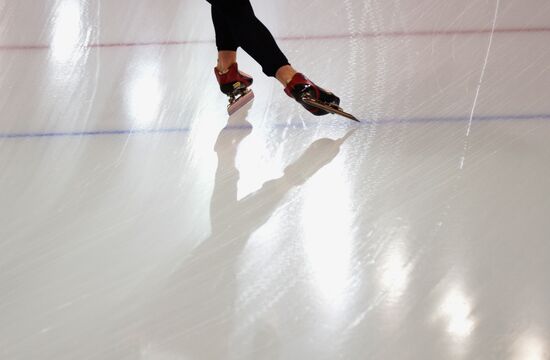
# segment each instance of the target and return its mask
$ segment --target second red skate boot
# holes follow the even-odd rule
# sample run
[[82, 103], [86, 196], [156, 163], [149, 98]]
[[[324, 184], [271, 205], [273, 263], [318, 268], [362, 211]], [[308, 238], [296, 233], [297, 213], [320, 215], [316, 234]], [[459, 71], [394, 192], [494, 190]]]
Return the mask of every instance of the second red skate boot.
[[340, 115], [355, 121], [360, 121], [352, 115], [344, 111], [339, 107], [340, 99], [332, 93], [318, 86], [308, 79], [301, 73], [296, 73], [285, 89], [285, 93], [289, 96], [293, 98], [307, 110], [314, 115], [319, 116], [325, 115], [329, 113]]

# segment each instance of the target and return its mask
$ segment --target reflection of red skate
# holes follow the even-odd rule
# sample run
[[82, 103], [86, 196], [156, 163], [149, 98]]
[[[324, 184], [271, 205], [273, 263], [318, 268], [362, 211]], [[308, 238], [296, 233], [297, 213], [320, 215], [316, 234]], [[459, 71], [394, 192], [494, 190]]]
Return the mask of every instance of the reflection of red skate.
[[247, 74], [243, 73], [238, 70], [238, 65], [236, 64], [231, 65], [226, 72], [222, 74], [215, 67], [214, 71], [222, 92], [229, 97], [229, 103], [227, 108], [229, 116], [231, 115], [248, 103], [254, 98], [254, 93], [249, 88], [253, 82], [253, 78]]
[[321, 116], [330, 113], [340, 115], [355, 121], [359, 121], [359, 120], [339, 107], [340, 99], [332, 93], [316, 85], [304, 76], [303, 74], [297, 73], [288, 84], [285, 90], [287, 95], [293, 98], [308, 110], [308, 111], [317, 116]]

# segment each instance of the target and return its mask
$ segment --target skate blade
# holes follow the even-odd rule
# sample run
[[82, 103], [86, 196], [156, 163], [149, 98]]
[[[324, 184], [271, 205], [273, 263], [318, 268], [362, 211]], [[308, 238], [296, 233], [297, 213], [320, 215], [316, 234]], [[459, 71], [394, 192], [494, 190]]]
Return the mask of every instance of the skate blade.
[[302, 99], [306, 104], [317, 108], [328, 112], [334, 114], [342, 116], [354, 121], [359, 122], [361, 122], [354, 116], [346, 112], [341, 108], [335, 105], [330, 105], [308, 97], [306, 97]]
[[252, 90], [247, 90], [244, 94], [240, 96], [234, 101], [229, 104], [227, 108], [228, 113], [230, 116], [232, 115], [247, 104], [254, 99], [254, 94]]

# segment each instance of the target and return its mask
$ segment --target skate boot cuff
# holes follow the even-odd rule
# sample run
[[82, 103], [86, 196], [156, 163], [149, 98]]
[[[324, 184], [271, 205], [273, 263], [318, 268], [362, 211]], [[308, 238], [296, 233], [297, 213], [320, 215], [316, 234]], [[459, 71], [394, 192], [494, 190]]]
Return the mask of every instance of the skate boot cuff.
[[232, 84], [238, 82], [242, 83], [246, 86], [250, 86], [253, 81], [252, 77], [246, 74], [239, 71], [237, 63], [233, 63], [228, 69], [225, 73], [221, 74], [220, 73], [217, 68], [213, 68], [218, 82], [221, 87], [221, 85]]

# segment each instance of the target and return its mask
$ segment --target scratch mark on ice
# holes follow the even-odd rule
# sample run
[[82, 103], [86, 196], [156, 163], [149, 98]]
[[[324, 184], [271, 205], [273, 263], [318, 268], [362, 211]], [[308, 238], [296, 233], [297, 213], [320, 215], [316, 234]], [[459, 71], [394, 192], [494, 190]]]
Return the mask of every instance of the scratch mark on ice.
[[466, 154], [468, 147], [468, 139], [470, 135], [473, 121], [482, 84], [484, 79], [487, 66], [491, 50], [497, 23], [498, 15], [500, 4], [500, 0], [496, 0], [496, 4], [495, 9], [489, 41], [484, 62], [477, 87], [468, 123], [466, 134], [465, 145], [463, 154], [461, 160], [460, 167], [461, 171], [464, 167]]

